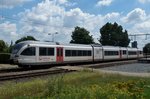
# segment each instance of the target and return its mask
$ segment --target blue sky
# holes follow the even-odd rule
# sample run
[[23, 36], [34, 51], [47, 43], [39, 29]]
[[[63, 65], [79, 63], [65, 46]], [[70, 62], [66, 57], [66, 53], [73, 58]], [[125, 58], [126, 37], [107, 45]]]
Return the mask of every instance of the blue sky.
[[[37, 39], [43, 41], [47, 40], [51, 41], [52, 40], [52, 36], [47, 34], [49, 33], [54, 34], [52, 33], [58, 32], [58, 34], [54, 35], [56, 41], [64, 43], [68, 43], [71, 39], [71, 35], [73, 30], [75, 26], [85, 27], [89, 32], [90, 30], [90, 35], [93, 35], [95, 42], [99, 42], [97, 40], [100, 36], [99, 30], [102, 26], [108, 22], [112, 23], [116, 22], [129, 32], [127, 33], [130, 34], [134, 34], [149, 33], [150, 31], [150, 0], [95, 0], [0, 0], [0, 38], [8, 43], [12, 41], [14, 42], [18, 39], [24, 36], [30, 35], [35, 37]], [[145, 36], [140, 36], [142, 37], [137, 37], [138, 43], [138, 47], [141, 48], [147, 43], [150, 42], [150, 37], [147, 38], [149, 39], [145, 39]]]

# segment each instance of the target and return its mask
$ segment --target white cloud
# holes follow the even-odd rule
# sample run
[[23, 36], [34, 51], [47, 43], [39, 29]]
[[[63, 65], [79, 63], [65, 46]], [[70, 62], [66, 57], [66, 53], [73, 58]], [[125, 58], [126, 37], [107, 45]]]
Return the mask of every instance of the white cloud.
[[150, 31], [150, 17], [149, 19], [140, 23], [135, 24], [134, 27], [136, 29], [140, 32], [147, 33]]
[[[133, 24], [133, 25], [128, 28], [129, 34], [150, 34], [149, 30], [150, 32], [150, 17], [148, 16], [147, 15], [147, 19], [138, 23]], [[149, 37], [148, 35], [146, 40], [146, 35], [140, 35], [136, 37], [136, 39], [138, 42], [138, 47], [142, 48], [142, 47], [146, 46], [144, 45], [150, 42], [150, 35]], [[133, 40], [135, 39], [133, 38], [132, 38]]]
[[1, 33], [4, 33], [2, 32], [7, 33], [9, 34], [11, 32], [16, 32], [16, 24], [13, 24], [9, 22], [5, 22], [5, 23], [0, 24]]
[[79, 8], [74, 8], [76, 9], [71, 9], [71, 10], [65, 13], [64, 20], [63, 19], [64, 23], [64, 26], [67, 27], [75, 27], [77, 25], [83, 25], [85, 20], [85, 18], [87, 15], [87, 13], [83, 13]]
[[107, 19], [111, 19], [118, 18], [120, 15], [120, 13], [116, 12], [111, 12], [113, 13], [109, 13], [105, 15], [106, 20]]
[[[123, 23], [121, 24], [124, 24], [127, 28], [129, 34], [146, 34], [146, 33], [150, 34], [149, 32], [150, 30], [150, 15], [147, 15], [144, 10], [143, 10], [140, 8], [135, 8], [135, 9], [129, 12], [126, 16], [122, 16], [121, 20]], [[145, 36], [143, 35], [139, 35], [141, 36], [137, 36], [136, 39], [138, 42], [138, 47], [140, 48], [144, 47], [144, 45], [148, 43], [149, 41], [150, 43], [150, 40], [149, 39], [145, 39]], [[133, 40], [135, 39], [133, 38], [132, 38]]]
[[97, 2], [96, 6], [108, 6], [114, 1], [112, 0], [101, 0]]
[[[56, 30], [51, 27], [58, 27], [62, 26], [62, 19], [64, 11], [64, 8], [60, 7], [53, 2], [48, 0], [45, 1], [43, 1], [40, 3], [35, 7], [34, 7], [30, 10], [25, 11], [25, 12], [20, 14], [20, 18], [21, 16], [22, 18], [21, 22], [23, 23], [22, 25], [22, 29], [23, 29], [27, 30], [23, 32], [28, 32], [32, 31], [33, 33], [33, 31], [43, 33], [50, 31], [48, 32], [55, 32]], [[53, 30], [51, 30], [49, 31], [49, 29], [51, 29]], [[54, 30], [55, 30], [55, 31], [52, 31]]]
[[0, 24], [0, 31], [1, 29], [0, 34], [1, 35], [0, 38], [1, 39], [5, 41], [9, 42], [14, 39], [16, 39], [17, 35], [18, 36], [16, 32], [17, 31], [16, 24], [8, 22], [5, 22]]
[[140, 8], [135, 8], [135, 9], [128, 13], [127, 16], [122, 18], [122, 20], [123, 22], [132, 23], [144, 21], [146, 19], [146, 15], [145, 11]]
[[[16, 38], [20, 38], [20, 37], [29, 35], [33, 36], [37, 39], [42, 41], [47, 40], [51, 41], [52, 40], [52, 36], [47, 34], [49, 33], [53, 33], [57, 32], [60, 34], [55, 35], [55, 41], [58, 41], [64, 43], [68, 43], [71, 39], [71, 34], [74, 29], [75, 26], [78, 26], [86, 28], [91, 34], [95, 38], [95, 42], [99, 36], [100, 35], [99, 30], [106, 22], [113, 22], [111, 23], [117, 22], [118, 24], [123, 26], [123, 29], [127, 29], [129, 34], [144, 33], [148, 33], [150, 30], [150, 15], [148, 16], [143, 9], [139, 8], [135, 8], [135, 9], [131, 11], [125, 16], [117, 12], [114, 12], [108, 13], [104, 15], [99, 14], [97, 15], [85, 12], [83, 12], [83, 10], [79, 8], [66, 9], [66, 4], [71, 2], [65, 0], [43, 0], [43, 1], [39, 3], [34, 7], [18, 14], [20, 18], [20, 19], [17, 25], [9, 22], [5, 22], [1, 24], [0, 23], [0, 28], [4, 28], [1, 33], [0, 35], [2, 35], [0, 38], [5, 40], [6, 37], [9, 37], [10, 39], [6, 40], [8, 41], [11, 39], [10, 35], [14, 37], [14, 41]], [[139, 41], [138, 42], [140, 47], [143, 47], [144, 45], [147, 41], [142, 42], [141, 40], [142, 40], [146, 39], [143, 37], [139, 37]]]
[[72, 3], [67, 0], [55, 0], [56, 2], [57, 3], [61, 5], [68, 6], [73, 6], [77, 4], [78, 3], [73, 2], [75, 3]]
[[[34, 7], [30, 10], [26, 10], [26, 11], [19, 14], [19, 15], [21, 18], [20, 26], [21, 26], [20, 30], [19, 31], [23, 34], [29, 35], [27, 34], [29, 33], [32, 35], [37, 37], [37, 39], [41, 39], [42, 40], [47, 39], [50, 37], [46, 35], [49, 33], [54, 33], [57, 31], [59, 34], [56, 36], [60, 38], [64, 36], [65, 34], [65, 37], [70, 37], [66, 39], [62, 39], [63, 42], [69, 42], [71, 38], [71, 36], [70, 36], [75, 26], [79, 26], [87, 28], [91, 33], [94, 33], [99, 32], [99, 26], [100, 26], [105, 23], [104, 22], [103, 20], [104, 16], [91, 14], [83, 12], [80, 8], [76, 8], [68, 10], [65, 9], [65, 7], [60, 5], [60, 3], [57, 3], [53, 1], [52, 1], [47, 0], [43, 1], [36, 6]], [[66, 41], [63, 41], [64, 40]]]
[[12, 8], [19, 5], [22, 5], [23, 3], [31, 1], [32, 0], [0, 0], [0, 8]]
[[138, 0], [139, 2], [144, 4], [150, 2], [150, 0]]
[[67, 3], [69, 1], [65, 0], [59, 0], [57, 1], [61, 4]]

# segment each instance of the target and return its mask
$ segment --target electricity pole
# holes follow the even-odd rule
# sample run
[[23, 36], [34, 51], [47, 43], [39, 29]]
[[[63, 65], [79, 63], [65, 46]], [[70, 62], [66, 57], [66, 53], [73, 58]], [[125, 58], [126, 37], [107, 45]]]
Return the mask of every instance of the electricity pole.
[[137, 41], [136, 40], [137, 36], [145, 36], [146, 41], [147, 40], [147, 36], [150, 35], [150, 34], [146, 33], [142, 33], [144, 34], [132, 34], [128, 35], [131, 36], [131, 41], [133, 38], [132, 46], [133, 48], [137, 48]]
[[147, 33], [143, 34], [145, 33], [141, 34], [130, 34], [129, 37], [130, 35], [132, 39], [133, 36], [133, 41], [136, 41], [136, 37], [139, 36], [145, 36], [145, 39], [147, 39], [147, 36], [150, 35], [150, 34]]
[[52, 42], [54, 42], [54, 35], [59, 33], [57, 32], [53, 33], [48, 33], [48, 35], [52, 35]]

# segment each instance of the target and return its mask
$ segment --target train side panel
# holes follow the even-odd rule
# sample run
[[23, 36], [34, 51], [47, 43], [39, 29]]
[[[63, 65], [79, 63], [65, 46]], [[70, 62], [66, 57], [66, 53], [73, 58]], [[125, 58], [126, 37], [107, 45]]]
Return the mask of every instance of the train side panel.
[[85, 47], [77, 46], [64, 46], [64, 62], [66, 63], [81, 62], [92, 62], [93, 60], [93, 54], [92, 47], [90, 46]]
[[[20, 49], [18, 63], [22, 65], [43, 65], [56, 64], [56, 52], [57, 54], [56, 49], [56, 45], [41, 45], [29, 44], [31, 45], [27, 47], [22, 49], [21, 51]], [[29, 48], [35, 48], [34, 52], [32, 49], [31, 50], [27, 52], [26, 51], [26, 49], [31, 49]], [[31, 51], [32, 51], [31, 54], [29, 54], [30, 52]], [[27, 53], [23, 54], [21, 53], [24, 53], [25, 52]], [[33, 54], [34, 53], [36, 54]]]
[[138, 49], [138, 58], [142, 58], [143, 57], [143, 53], [142, 49]]
[[118, 47], [107, 46], [103, 46], [104, 60], [104, 61], [107, 60], [116, 60], [120, 59], [120, 48]]
[[123, 59], [127, 59], [128, 57], [127, 48], [123, 47], [120, 47], [120, 53], [121, 57], [119, 58]]
[[18, 55], [19, 56], [15, 58], [17, 58], [17, 62], [15, 63], [27, 65], [30, 64], [36, 64], [37, 62], [37, 56], [38, 58], [37, 52], [36, 54], [37, 48], [34, 46], [25, 46], [19, 51]]
[[138, 52], [137, 48], [127, 48], [128, 54], [128, 59], [133, 59], [138, 58], [138, 55], [137, 50]]
[[42, 65], [59, 64], [68, 63], [85, 62], [102, 61], [106, 61], [126, 59], [131, 59], [136, 58], [143, 57], [143, 55], [142, 50], [135, 48], [116, 47], [110, 46], [92, 45], [71, 44], [68, 45], [52, 44], [51, 44], [43, 42], [31, 42], [26, 41], [15, 45], [15, 46], [11, 55], [11, 59], [15, 62], [15, 64], [32, 66], [33, 65]]
[[38, 55], [37, 59], [37, 63], [40, 64], [51, 64], [56, 62], [56, 47], [54, 46], [49, 46], [43, 47], [45, 46], [40, 46], [36, 48], [38, 49], [37, 52], [37, 57]]

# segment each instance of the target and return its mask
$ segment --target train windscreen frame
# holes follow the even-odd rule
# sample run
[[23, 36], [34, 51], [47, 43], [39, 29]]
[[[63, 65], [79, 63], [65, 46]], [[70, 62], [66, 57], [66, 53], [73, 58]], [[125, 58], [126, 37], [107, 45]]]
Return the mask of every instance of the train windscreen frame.
[[12, 54], [17, 54], [20, 49], [26, 44], [22, 43], [19, 43], [21, 44], [17, 44], [13, 47], [12, 52]]

